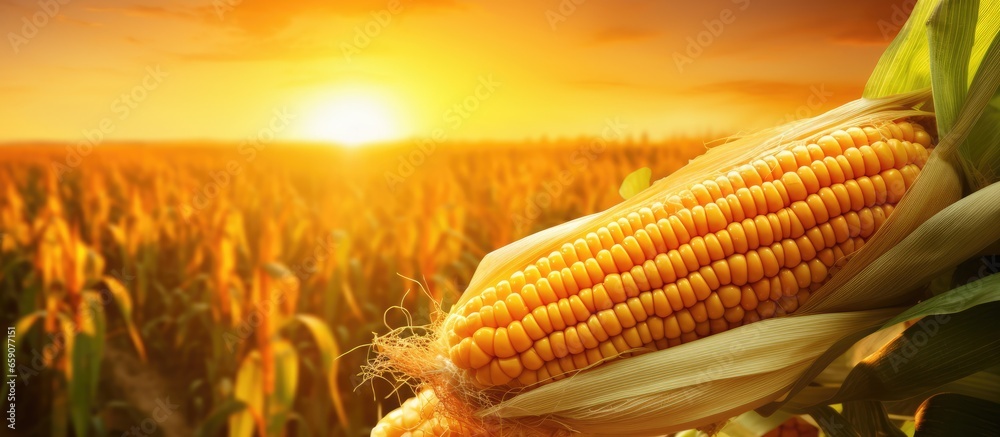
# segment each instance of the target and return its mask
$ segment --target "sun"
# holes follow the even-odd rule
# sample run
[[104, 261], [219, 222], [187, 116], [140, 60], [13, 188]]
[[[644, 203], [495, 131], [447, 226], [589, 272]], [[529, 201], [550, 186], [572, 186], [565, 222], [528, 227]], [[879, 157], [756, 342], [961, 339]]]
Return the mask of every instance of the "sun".
[[355, 147], [367, 144], [397, 140], [403, 136], [398, 119], [387, 100], [376, 94], [363, 92], [346, 92], [330, 96], [317, 103], [315, 108], [308, 117], [307, 124], [303, 133], [309, 140], [335, 143], [346, 146]]

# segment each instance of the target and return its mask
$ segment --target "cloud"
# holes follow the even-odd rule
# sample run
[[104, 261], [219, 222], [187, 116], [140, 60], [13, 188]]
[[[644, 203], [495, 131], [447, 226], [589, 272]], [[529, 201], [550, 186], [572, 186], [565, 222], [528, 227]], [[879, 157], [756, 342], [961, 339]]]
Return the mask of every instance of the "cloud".
[[[718, 59], [723, 58], [744, 57], [756, 59], [768, 59], [774, 56], [787, 56], [786, 48], [806, 49], [834, 45], [884, 47], [891, 41], [907, 18], [914, 0], [884, 0], [829, 2], [804, 2], [796, 0], [775, 0], [768, 2], [752, 2], [745, 11], [736, 10], [734, 21], [726, 26], [721, 34], [712, 39], [700, 57]], [[692, 26], [683, 21], [672, 21], [661, 24], [666, 28], [685, 29], [666, 40], [670, 50], [683, 53], [690, 40], [696, 38], [699, 32], [705, 31], [704, 25]], [[666, 20], [713, 20], [719, 13], [702, 5], [702, 11], [689, 11], [668, 16]]]
[[704, 95], [713, 94], [731, 96], [735, 96], [743, 100], [747, 99], [774, 102], [803, 102], [812, 95], [818, 93], [834, 101], [844, 101], [853, 99], [861, 94], [864, 88], [863, 84], [845, 83], [810, 83], [794, 81], [760, 80], [734, 80], [707, 83], [682, 89], [680, 93], [691, 95]]
[[109, 13], [132, 17], [145, 17], [160, 18], [169, 17], [192, 18], [199, 17], [195, 10], [188, 8], [168, 8], [157, 6], [152, 6], [136, 4], [121, 6], [109, 6], [105, 7], [97, 6], [89, 6], [84, 8], [86, 11], [98, 13]]
[[197, 9], [198, 14], [214, 21], [234, 24], [252, 35], [269, 34], [282, 30], [299, 18], [320, 16], [343, 17], [366, 17], [371, 13], [388, 9], [393, 4], [398, 4], [402, 9], [401, 13], [414, 10], [460, 9], [465, 7], [456, 0], [358, 0], [354, 1], [302, 0], [291, 2], [244, 1], [234, 6], [229, 6], [224, 0], [220, 0]]
[[[106, 23], [120, 23], [124, 20], [144, 19], [143, 28], [167, 27], [166, 20], [180, 20], [185, 26], [178, 38], [196, 38], [202, 43], [197, 45], [176, 45], [162, 49], [182, 60], [206, 62], [225, 62], [256, 61], [273, 59], [296, 60], [342, 57], [337, 44], [316, 37], [340, 30], [350, 31], [354, 25], [363, 25], [374, 18], [370, 14], [390, 8], [402, 8], [397, 15], [419, 11], [423, 12], [461, 8], [466, 7], [457, 0], [360, 0], [356, 1], [304, 0], [281, 2], [238, 0], [184, 0], [168, 6], [139, 1], [106, 3], [86, 7], [81, 9]], [[142, 36], [134, 33], [123, 36], [131, 43], [137, 43]]]
[[784, 19], [779, 15], [780, 30], [786, 35], [793, 35], [797, 38], [804, 37], [812, 37], [835, 43], [855, 45], [887, 45], [905, 22], [914, 4], [914, 0], [875, 0], [863, 2], [805, 2], [790, 1], [786, 4], [775, 5], [783, 8], [789, 16]]
[[207, 62], [241, 62], [270, 60], [275, 59], [285, 61], [289, 61], [330, 58], [338, 58], [342, 56], [340, 49], [334, 46], [325, 46], [316, 44], [306, 45], [287, 38], [275, 38], [277, 39], [259, 40], [248, 42], [227, 44], [218, 48], [206, 50], [187, 52], [172, 52], [173, 56], [186, 61]]
[[628, 42], [632, 42], [655, 38], [662, 32], [650, 30], [629, 28], [621, 27], [616, 27], [603, 29], [595, 32], [590, 42], [595, 45]]
[[63, 23], [67, 23], [79, 26], [88, 27], [100, 27], [104, 25], [104, 22], [93, 21], [75, 18], [70, 16], [66, 14], [60, 14], [55, 17], [56, 20]]

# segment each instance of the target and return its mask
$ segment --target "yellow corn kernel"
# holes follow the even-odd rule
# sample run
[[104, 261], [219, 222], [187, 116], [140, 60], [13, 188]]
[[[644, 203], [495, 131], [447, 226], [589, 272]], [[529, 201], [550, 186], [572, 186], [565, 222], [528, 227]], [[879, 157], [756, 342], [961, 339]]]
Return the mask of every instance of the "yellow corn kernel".
[[398, 408], [385, 415], [372, 430], [370, 436], [375, 437], [399, 437], [412, 435], [435, 436], [460, 435], [469, 435], [474, 434], [464, 427], [436, 413], [439, 402], [432, 389], [426, 389], [421, 391], [415, 396], [407, 400]]

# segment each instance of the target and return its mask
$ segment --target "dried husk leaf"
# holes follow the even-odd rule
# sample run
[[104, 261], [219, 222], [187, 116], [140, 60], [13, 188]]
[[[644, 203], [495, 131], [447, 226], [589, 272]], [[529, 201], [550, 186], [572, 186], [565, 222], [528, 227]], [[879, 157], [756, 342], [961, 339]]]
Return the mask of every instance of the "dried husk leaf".
[[[876, 310], [769, 319], [665, 350], [610, 363], [518, 395], [480, 413], [504, 419], [545, 416], [549, 426], [558, 424], [596, 434], [626, 432], [642, 435], [674, 432], [723, 420], [777, 398], [825, 348], [848, 332], [858, 328], [879, 326], [901, 310], [892, 308]], [[588, 396], [572, 395], [584, 391]]]

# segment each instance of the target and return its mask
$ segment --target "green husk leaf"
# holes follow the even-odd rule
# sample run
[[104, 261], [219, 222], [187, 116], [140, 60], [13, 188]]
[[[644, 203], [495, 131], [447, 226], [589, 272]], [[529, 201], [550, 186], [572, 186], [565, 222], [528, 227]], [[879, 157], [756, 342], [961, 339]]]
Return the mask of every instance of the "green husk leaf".
[[1000, 301], [1000, 275], [994, 274], [959, 287], [924, 301], [908, 309], [885, 324], [882, 329], [885, 329], [893, 325], [918, 318], [936, 315], [957, 313], [981, 304]]
[[867, 83], [863, 94], [864, 98], [879, 98], [929, 87], [931, 82], [930, 56], [927, 41], [927, 30], [925, 26], [937, 2], [924, 0], [918, 1], [905, 24], [881, 57]]
[[970, 133], [969, 138], [960, 150], [962, 158], [961, 162], [965, 173], [967, 182], [972, 190], [978, 190], [1000, 179], [1000, 95], [996, 95], [986, 109], [979, 122]]
[[[996, 0], [982, 0], [979, 2], [978, 21], [976, 25], [975, 40], [971, 53], [971, 58], [969, 64], [969, 71], [973, 73], [977, 72], [988, 48], [999, 32], [1000, 34], [1000, 3]], [[972, 80], [972, 74], [969, 78], [969, 84]]]
[[1000, 403], [1000, 376], [988, 370], [982, 372], [978, 372], [972, 375], [939, 387], [940, 391], [945, 392], [952, 392], [984, 399], [993, 402]]
[[905, 331], [901, 336], [861, 363], [849, 374], [838, 393], [830, 402], [873, 399], [884, 400], [901, 400], [921, 393], [949, 382], [963, 378], [995, 365], [1000, 356], [1000, 325], [995, 322], [1000, 307], [1000, 303], [989, 303], [977, 306], [957, 314], [925, 318]]
[[975, 23], [978, 12], [978, 1], [956, 1], [946, 0], [941, 2], [932, 14], [927, 25], [932, 88], [937, 123], [939, 134], [944, 135], [950, 131], [965, 98], [969, 81], [969, 62], [975, 37], [975, 28], [970, 28], [969, 23]]
[[884, 402], [889, 413], [899, 416], [913, 416], [919, 407], [928, 397], [940, 393], [955, 393], [978, 398], [993, 402], [1000, 403], [1000, 377], [989, 372], [983, 371], [943, 385], [910, 398], [899, 401], [888, 401]]
[[[973, 358], [971, 362], [960, 363], [964, 368], [959, 375], [941, 372], [940, 379], [915, 377], [903, 378], [901, 382], [919, 384], [898, 390], [869, 381], [865, 382], [857, 381], [858, 374], [870, 370], [859, 370], [864, 364], [854, 367], [841, 383], [846, 386], [852, 384], [857, 387], [845, 388], [837, 386], [810, 386], [795, 394], [794, 398], [785, 403], [768, 405], [760, 410], [764, 415], [781, 405], [791, 412], [801, 412], [810, 406], [866, 397], [859, 395], [845, 395], [843, 390], [872, 390], [878, 393], [877, 399], [888, 400], [897, 400], [920, 394], [929, 395], [935, 389], [955, 391], [981, 397], [1000, 400], [1000, 391], [990, 391], [1000, 386], [1000, 376], [982, 372], [966, 377], [962, 376], [994, 365], [987, 359]], [[889, 321], [882, 328], [899, 326], [898, 322], [924, 317], [923, 321], [910, 328], [910, 335], [915, 336], [920, 332], [935, 331], [935, 339], [942, 321], [950, 321], [949, 315], [1000, 300], [1000, 275], [992, 275], [933, 298], [915, 306]], [[905, 365], [921, 369], [938, 366], [937, 361], [956, 356], [950, 352], [940, 352], [941, 357], [932, 357], [925, 361], [917, 361], [908, 354], [914, 353], [912, 348], [907, 349], [904, 345], [898, 356], [881, 358], [891, 367], [899, 363], [901, 372]], [[872, 354], [867, 360], [871, 361], [891, 347], [899, 347], [901, 337], [891, 342], [881, 351]], [[946, 349], [951, 346], [948, 340], [938, 340], [937, 346]], [[945, 314], [944, 318], [929, 318]], [[959, 339], [957, 344], [962, 344], [963, 339]], [[893, 369], [889, 374], [895, 373], [897, 369]]]
[[628, 199], [649, 187], [652, 173], [651, 169], [647, 167], [644, 167], [629, 174], [624, 180], [620, 187], [619, 192], [623, 199]]
[[[961, 65], [943, 65], [966, 70], [966, 84], [971, 83], [973, 74], [978, 71], [988, 47], [1000, 29], [1000, 4], [995, 0], [980, 1], [977, 5], [969, 2], [939, 1], [922, 0], [917, 2], [906, 23], [881, 57], [867, 83], [862, 96], [869, 98], [883, 97], [924, 88], [932, 85], [932, 45], [942, 48], [951, 44], [944, 39], [954, 39], [950, 42], [967, 41], [970, 34], [974, 40], [970, 52], [954, 52], [949, 54], [946, 49], [940, 56], [933, 56], [934, 62], [959, 61]], [[945, 26], [937, 29], [957, 29], [953, 34], [936, 33], [926, 25], [935, 11], [941, 5], [953, 10], [978, 6], [978, 22], [974, 27], [975, 17], [970, 21], [968, 14], [946, 14], [938, 17], [938, 23]], [[939, 94], [935, 92], [935, 107], [937, 107]], [[951, 23], [945, 25], [942, 19], [946, 16]]]
[[[1000, 89], [995, 87], [991, 100], [984, 110], [983, 114], [970, 133], [969, 138], [960, 148], [961, 162], [968, 183], [973, 190], [977, 190], [1000, 179]], [[989, 57], [997, 57], [1000, 50], [1000, 34], [994, 33], [992, 42], [986, 50], [982, 59], [987, 67], [978, 71], [974, 80], [985, 80], [990, 75], [998, 75], [996, 71], [990, 69]], [[1000, 23], [1000, 12], [994, 12], [989, 18]], [[1000, 9], [1000, 5], [996, 5], [995, 9]]]
[[1000, 435], [1000, 404], [957, 394], [940, 394], [932, 397], [922, 404], [917, 414], [914, 437], [965, 436], [991, 436]]

